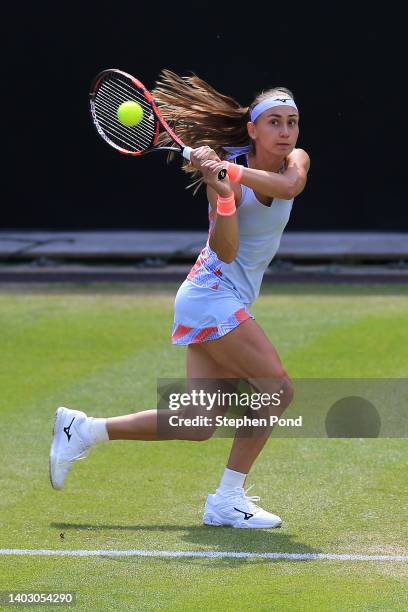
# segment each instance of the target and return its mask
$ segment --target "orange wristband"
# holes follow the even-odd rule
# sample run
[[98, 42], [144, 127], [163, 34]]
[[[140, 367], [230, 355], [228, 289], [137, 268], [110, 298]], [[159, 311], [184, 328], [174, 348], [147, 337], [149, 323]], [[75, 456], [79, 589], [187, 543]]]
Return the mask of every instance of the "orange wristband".
[[229, 196], [226, 197], [218, 196], [217, 201], [217, 213], [222, 216], [229, 216], [235, 213], [236, 209], [234, 193], [232, 191]]
[[228, 162], [227, 171], [227, 173], [229, 177], [233, 182], [237, 182], [239, 183], [242, 176], [244, 167], [241, 165], [233, 163]]

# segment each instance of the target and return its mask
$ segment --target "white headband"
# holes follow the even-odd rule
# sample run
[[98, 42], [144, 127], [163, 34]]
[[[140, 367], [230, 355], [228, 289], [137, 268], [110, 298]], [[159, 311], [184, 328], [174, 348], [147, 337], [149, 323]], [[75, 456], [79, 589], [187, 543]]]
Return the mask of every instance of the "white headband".
[[254, 123], [260, 114], [269, 109], [274, 107], [283, 105], [292, 107], [297, 110], [297, 106], [291, 97], [282, 95], [282, 97], [273, 96], [262, 101], [253, 108], [250, 115], [251, 117], [251, 121]]

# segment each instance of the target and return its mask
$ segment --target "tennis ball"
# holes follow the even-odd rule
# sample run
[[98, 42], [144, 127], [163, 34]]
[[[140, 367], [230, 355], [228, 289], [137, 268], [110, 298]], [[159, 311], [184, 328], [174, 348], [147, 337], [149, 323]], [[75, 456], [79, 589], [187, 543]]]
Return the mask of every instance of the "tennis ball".
[[143, 111], [142, 106], [138, 103], [134, 101], [126, 101], [119, 106], [117, 110], [117, 116], [119, 121], [124, 125], [128, 127], [132, 127], [138, 124], [142, 121], [143, 117]]

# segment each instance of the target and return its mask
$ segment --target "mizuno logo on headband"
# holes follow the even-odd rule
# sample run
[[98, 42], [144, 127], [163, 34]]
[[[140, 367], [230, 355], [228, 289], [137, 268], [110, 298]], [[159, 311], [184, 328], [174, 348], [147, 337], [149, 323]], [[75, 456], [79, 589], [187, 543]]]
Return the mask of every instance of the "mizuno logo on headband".
[[253, 108], [251, 112], [251, 121], [255, 122], [259, 115], [267, 110], [276, 106], [286, 105], [298, 110], [296, 105], [293, 99], [289, 97], [285, 98], [280, 98], [273, 96], [262, 101]]

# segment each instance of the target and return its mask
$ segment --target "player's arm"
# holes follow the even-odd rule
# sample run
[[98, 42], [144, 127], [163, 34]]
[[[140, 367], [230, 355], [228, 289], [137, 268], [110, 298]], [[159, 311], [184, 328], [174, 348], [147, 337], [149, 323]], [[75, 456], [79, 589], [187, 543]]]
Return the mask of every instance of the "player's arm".
[[209, 245], [216, 253], [219, 259], [226, 263], [231, 263], [235, 258], [237, 254], [239, 246], [239, 228], [238, 224], [237, 213], [225, 216], [217, 213], [217, 202], [218, 196], [227, 197], [232, 191], [236, 202], [241, 198], [241, 189], [239, 185], [229, 180], [228, 176], [222, 181], [218, 180], [218, 173], [224, 166], [217, 154], [210, 147], [206, 146], [192, 150], [190, 161], [195, 168], [199, 169], [207, 186], [207, 196], [213, 213], [212, 227], [209, 240]]
[[261, 170], [243, 167], [243, 171], [239, 182], [266, 196], [282, 199], [289, 200], [300, 194], [303, 190], [306, 184], [307, 176], [310, 166], [310, 159], [307, 153], [301, 149], [295, 149], [288, 155], [288, 162], [286, 171], [282, 174]]
[[[212, 228], [209, 241], [209, 244], [212, 250], [215, 251], [220, 260], [226, 263], [231, 263], [235, 258], [237, 254], [239, 246], [239, 228], [237, 215], [236, 211], [233, 215], [225, 216], [217, 214], [217, 200], [219, 193], [211, 186], [207, 183], [207, 195], [212, 211], [213, 217]], [[237, 203], [239, 184], [232, 189]]]

